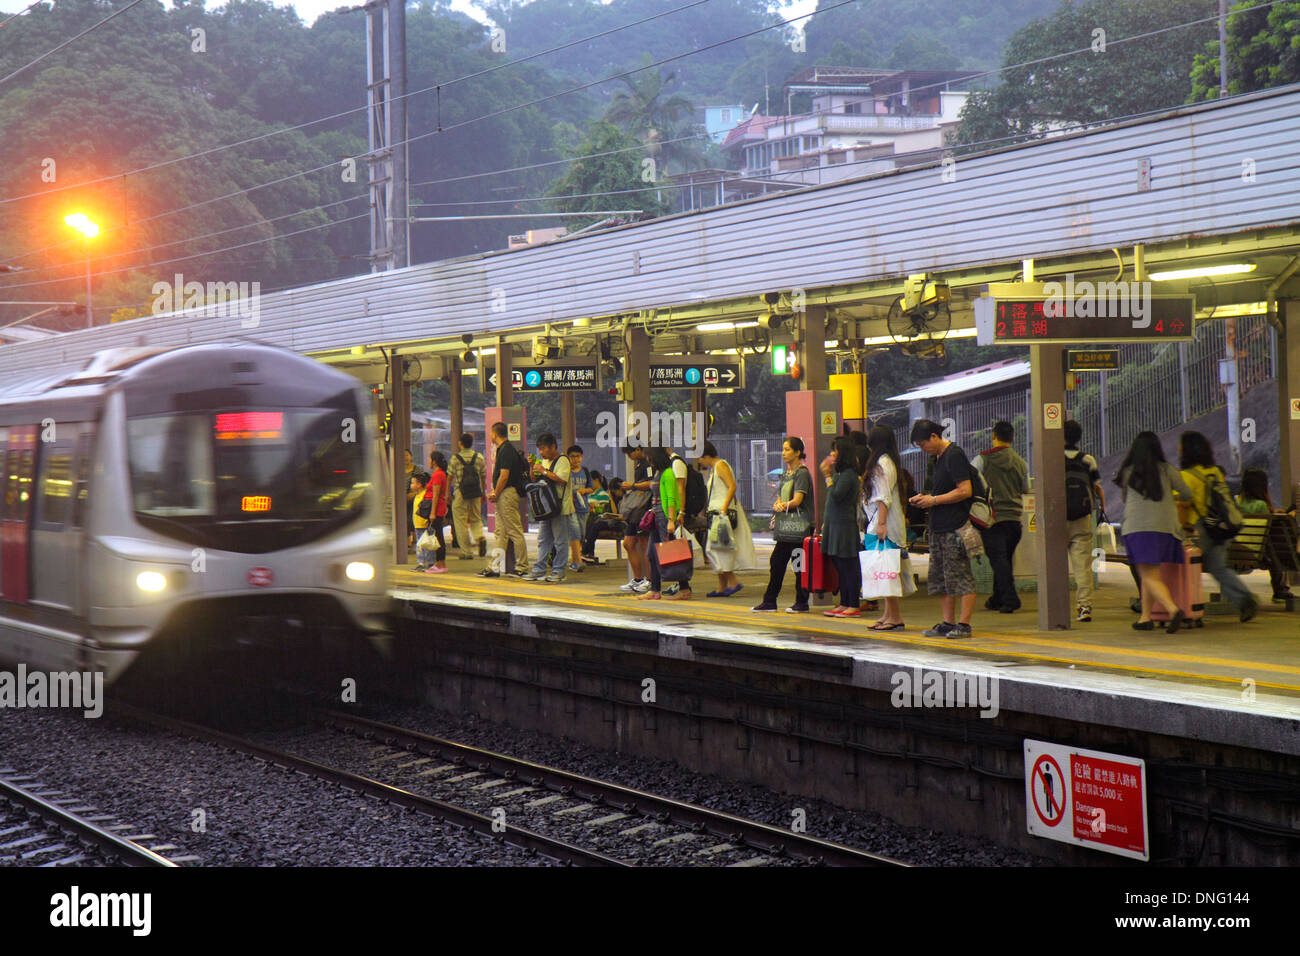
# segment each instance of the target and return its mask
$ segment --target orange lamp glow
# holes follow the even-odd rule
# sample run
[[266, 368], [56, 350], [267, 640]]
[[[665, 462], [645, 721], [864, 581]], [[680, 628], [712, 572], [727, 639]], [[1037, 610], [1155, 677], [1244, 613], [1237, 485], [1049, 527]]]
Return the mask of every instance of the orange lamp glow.
[[67, 215], [64, 220], [65, 224], [74, 229], [80, 232], [87, 238], [93, 238], [99, 234], [100, 228], [98, 224], [91, 220], [83, 213], [80, 212]]

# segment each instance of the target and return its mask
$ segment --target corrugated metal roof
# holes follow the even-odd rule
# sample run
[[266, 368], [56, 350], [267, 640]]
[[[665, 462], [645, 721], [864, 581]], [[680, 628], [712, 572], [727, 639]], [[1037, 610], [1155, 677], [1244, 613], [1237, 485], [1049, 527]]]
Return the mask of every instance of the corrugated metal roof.
[[[0, 375], [84, 360], [101, 349], [119, 345], [179, 346], [243, 337], [304, 352], [539, 329], [548, 322], [750, 297], [776, 289], [816, 290], [925, 271], [939, 272], [1017, 262], [1027, 255], [1045, 258], [1199, 236], [1225, 235], [1300, 222], [1300, 156], [1294, 147], [1300, 128], [1300, 84], [1273, 91], [1192, 106], [1120, 126], [959, 159], [954, 182], [945, 182], [936, 163], [678, 215], [542, 245], [433, 263], [262, 295], [260, 326], [244, 330], [239, 316], [221, 317], [213, 309], [148, 317], [0, 348]], [[1138, 192], [1137, 160], [1151, 160], [1151, 190]], [[1255, 182], [1242, 182], [1243, 156], [1257, 164]]]
[[916, 400], [945, 397], [954, 394], [974, 392], [1020, 378], [1028, 376], [1030, 372], [1030, 362], [1024, 361], [981, 370], [973, 370], [967, 375], [948, 377], [902, 394], [888, 397], [888, 401], [910, 402]]

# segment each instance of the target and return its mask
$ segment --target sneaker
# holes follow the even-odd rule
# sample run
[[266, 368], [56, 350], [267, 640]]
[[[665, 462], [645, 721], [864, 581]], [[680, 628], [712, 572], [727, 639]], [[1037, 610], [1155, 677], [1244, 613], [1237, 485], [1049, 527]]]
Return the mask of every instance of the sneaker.
[[810, 609], [807, 604], [796, 604], [786, 609], [786, 613], [808, 613]]
[[952, 628], [945, 636], [950, 639], [971, 637], [973, 633], [970, 624], [957, 623]]
[[1244, 623], [1249, 621], [1256, 616], [1259, 606], [1257, 601], [1252, 596], [1247, 603], [1240, 609], [1240, 622]]
[[1091, 622], [1092, 618], [1092, 614], [1091, 607], [1087, 605], [1080, 605], [1078, 611], [1077, 622]]
[[765, 602], [751, 608], [752, 611], [757, 612], [774, 612], [778, 609], [776, 604], [772, 603], [767, 603]]
[[564, 577], [563, 573], [552, 572], [552, 573], [541, 579], [545, 583], [552, 583], [550, 584], [561, 583], [564, 581]]
[[650, 592], [651, 588], [651, 582], [647, 579], [643, 579], [637, 583], [634, 590], [638, 594], [644, 594]]
[[523, 578], [523, 572], [521, 572], [517, 569], [513, 570], [504, 571], [504, 576], [518, 580]]
[[426, 571], [428, 566], [424, 565], [420, 563], [417, 563], [412, 570], [416, 572], [422, 573]]
[[636, 592], [637, 587], [641, 582], [638, 580], [632, 580], [619, 587], [619, 590], [626, 593], [632, 593]]
[[581, 559], [584, 564], [593, 565], [597, 565], [601, 562], [593, 555], [582, 555]]
[[575, 572], [581, 572], [585, 570], [582, 564], [570, 562], [567, 566], [567, 570]]
[[530, 571], [529, 572], [517, 575], [520, 580], [527, 581], [539, 581], [544, 580], [545, 576], [546, 575]]
[[497, 578], [501, 576], [499, 573], [490, 569], [483, 569], [475, 573], [479, 576], [486, 578]]
[[941, 622], [923, 632], [923, 636], [932, 637], [947, 637], [957, 626], [946, 622]]
[[681, 588], [680, 584], [675, 583], [663, 588], [661, 593], [666, 597], [667, 597], [677, 594]]

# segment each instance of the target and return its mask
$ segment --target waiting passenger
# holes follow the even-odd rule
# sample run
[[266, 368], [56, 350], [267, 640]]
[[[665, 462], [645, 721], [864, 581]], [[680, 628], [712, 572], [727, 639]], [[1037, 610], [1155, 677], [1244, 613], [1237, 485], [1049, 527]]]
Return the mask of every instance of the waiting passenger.
[[[656, 600], [661, 598], [662, 576], [656, 545], [673, 539], [679, 529], [684, 528], [686, 517], [684, 511], [688, 467], [684, 460], [666, 448], [650, 448], [647, 456], [657, 479], [652, 489], [653, 495], [651, 508], [654, 519], [651, 524], [647, 550], [650, 575], [650, 589], [639, 595], [639, 599]], [[686, 600], [691, 598], [690, 578], [691, 568], [687, 567], [685, 582], [672, 582], [662, 596], [672, 600]]]
[[[753, 607], [753, 611], [768, 612], [777, 611], [777, 602], [791, 557], [797, 552], [803, 557], [803, 542], [812, 532], [814, 525], [814, 499], [811, 473], [803, 463], [805, 453], [803, 441], [796, 436], [788, 436], [782, 447], [782, 459], [786, 469], [781, 482], [778, 498], [773, 504], [774, 515], [771, 524], [775, 541], [770, 561], [769, 580], [761, 603]], [[810, 592], [803, 587], [802, 576], [797, 570], [795, 577], [795, 603], [787, 609], [787, 613], [808, 613]]]
[[1187, 430], [1180, 435], [1180, 466], [1183, 479], [1192, 492], [1191, 496], [1181, 499], [1189, 503], [1203, 556], [1204, 571], [1211, 574], [1219, 583], [1223, 596], [1239, 610], [1239, 621], [1244, 623], [1256, 616], [1258, 603], [1229, 564], [1227, 558], [1230, 540], [1214, 541], [1207, 529], [1205, 519], [1209, 511], [1211, 490], [1216, 483], [1225, 483], [1223, 471], [1215, 465], [1212, 446], [1202, 433]]
[[593, 471], [591, 477], [593, 484], [597, 489], [588, 499], [592, 512], [585, 535], [583, 544], [582, 561], [587, 564], [600, 564], [595, 552], [596, 541], [602, 533], [615, 533], [622, 535], [627, 534], [627, 524], [620, 514], [620, 504], [624, 496], [624, 482], [617, 478], [610, 479], [608, 492], [603, 489], [604, 481], [600, 473]]
[[[624, 448], [624, 454], [633, 464], [633, 478], [630, 484], [624, 484], [625, 502], [620, 507], [620, 513], [626, 520], [626, 536], [622, 544], [627, 555], [631, 580], [619, 588], [621, 592], [646, 594], [651, 588], [648, 571], [648, 552], [649, 532], [640, 528], [640, 522], [645, 511], [649, 510], [653, 495], [653, 485], [646, 450], [638, 446], [629, 445]], [[641, 492], [645, 495], [635, 495], [637, 503], [630, 503], [631, 492]]]
[[[1244, 515], [1265, 516], [1282, 513], [1274, 505], [1269, 494], [1267, 473], [1261, 468], [1248, 468], [1243, 473], [1241, 483], [1241, 491], [1237, 498], [1239, 508]], [[1289, 589], [1288, 573], [1276, 567], [1270, 556], [1266, 555], [1262, 566], [1269, 572], [1272, 591], [1272, 601], [1277, 602], [1285, 602], [1295, 597]]]
[[[552, 433], [543, 433], [537, 440], [538, 458], [532, 470], [534, 480], [546, 480], [552, 482], [555, 494], [560, 505], [560, 512], [549, 518], [538, 520], [538, 557], [530, 572], [521, 576], [521, 580], [560, 584], [564, 580], [571, 517], [574, 509], [569, 458], [559, 454], [555, 438]], [[554, 562], [548, 575], [546, 564], [553, 557]]]
[[[521, 501], [527, 479], [527, 466], [523, 455], [507, 440], [508, 430], [504, 422], [495, 422], [490, 429], [489, 438], [495, 447], [492, 487], [487, 499], [496, 504], [496, 522], [494, 534], [494, 547], [504, 556], [513, 547], [514, 566], [503, 573], [521, 577], [527, 562], [527, 551], [521, 516]], [[477, 573], [484, 577], [497, 577], [501, 574], [490, 566]]]
[[459, 441], [460, 448], [453, 456], [450, 462], [449, 476], [452, 495], [452, 524], [454, 537], [459, 547], [459, 559], [472, 560], [474, 556], [470, 549], [474, 542], [478, 544], [478, 557], [487, 554], [482, 513], [482, 506], [486, 473], [486, 463], [482, 454], [473, 450], [474, 436], [467, 432], [461, 435]]
[[[976, 457], [973, 465], [982, 476], [988, 491], [988, 498], [995, 520], [993, 524], [979, 531], [993, 574], [993, 592], [985, 604], [987, 610], [1013, 613], [1020, 608], [1021, 602], [1016, 591], [1014, 575], [1014, 554], [1022, 535], [1022, 495], [1028, 491], [1027, 464], [1013, 448], [1014, 427], [1006, 421], [997, 421], [992, 428], [992, 447]], [[1087, 601], [1081, 591], [1080, 605], [1090, 607], [1090, 586]], [[1067, 447], [1069, 440], [1069, 427], [1067, 422], [1066, 431]]]
[[861, 615], [860, 603], [862, 578], [858, 554], [862, 549], [857, 518], [860, 512], [861, 480], [858, 474], [858, 450], [849, 437], [840, 437], [835, 441], [831, 454], [820, 466], [828, 488], [824, 513], [821, 552], [835, 563], [838, 579], [840, 603], [836, 608], [823, 612], [826, 617], [856, 617]]
[[424, 496], [431, 502], [428, 532], [436, 539], [438, 546], [434, 554], [432, 567], [427, 568], [428, 573], [437, 574], [448, 571], [445, 565], [446, 549], [443, 533], [443, 528], [448, 511], [448, 478], [446, 470], [447, 464], [446, 459], [442, 452], [435, 450], [430, 455], [432, 470]]
[[[863, 492], [867, 508], [866, 544], [874, 537], [879, 546], [888, 541], [901, 551], [900, 570], [905, 595], [915, 590], [910, 563], [907, 559], [907, 531], [899, 476], [904, 474], [892, 429], [879, 425], [872, 428], [868, 438], [868, 456], [864, 470], [868, 480]], [[884, 597], [885, 609], [883, 616], [870, 626], [869, 630], [882, 631], [898, 630], [904, 627], [900, 597]]]
[[1065, 489], [1068, 548], [1071, 568], [1076, 586], [1079, 622], [1090, 622], [1092, 618], [1093, 566], [1093, 553], [1096, 543], [1096, 510], [1104, 511], [1105, 503], [1099, 467], [1093, 456], [1082, 453], [1078, 446], [1082, 436], [1082, 428], [1077, 421], [1069, 420], [1064, 423], [1065, 455]]
[[[940, 595], [943, 620], [923, 633], [931, 637], [961, 638], [973, 636], [970, 622], [976, 598], [976, 589], [966, 542], [966, 535], [975, 535], [975, 544], [979, 545], [978, 536], [969, 520], [972, 492], [972, 468], [963, 449], [943, 437], [941, 426], [930, 420], [920, 420], [913, 425], [910, 436], [913, 443], [934, 459], [930, 492], [914, 496], [909, 502], [928, 511], [930, 556], [927, 592]], [[960, 601], [960, 617], [954, 621], [957, 601]]]
[[591, 484], [589, 470], [582, 466], [584, 454], [583, 449], [576, 444], [569, 447], [566, 452], [570, 465], [571, 480], [570, 485], [574, 510], [569, 520], [569, 555], [568, 570], [580, 572], [584, 569], [581, 560], [581, 550], [585, 528], [590, 512], [588, 497], [594, 489]]
[[1136, 564], [1142, 584], [1140, 617], [1132, 626], [1138, 630], [1149, 631], [1154, 629], [1150, 611], [1158, 603], [1170, 617], [1165, 631], [1170, 634], [1177, 632], [1185, 616], [1183, 610], [1178, 607], [1160, 574], [1160, 564], [1185, 564], [1184, 537], [1175, 502], [1174, 491], [1190, 499], [1191, 492], [1178, 470], [1166, 461], [1158, 436], [1153, 431], [1143, 431], [1136, 436], [1114, 480], [1123, 493], [1124, 516], [1121, 530], [1130, 564]]
[[706, 440], [698, 461], [701, 467], [709, 469], [707, 513], [710, 521], [705, 555], [718, 576], [718, 588], [706, 595], [711, 598], [732, 596], [743, 588], [735, 572], [754, 568], [757, 563], [748, 517], [736, 495], [737, 481], [733, 469], [727, 461], [719, 457], [715, 446]]
[[425, 572], [433, 563], [433, 550], [422, 546], [430, 542], [426, 533], [431, 512], [432, 502], [424, 497], [430, 476], [426, 472], [412, 470], [409, 480], [408, 499], [411, 503], [411, 518], [413, 533], [417, 536], [416, 547], [417, 562], [414, 571]]

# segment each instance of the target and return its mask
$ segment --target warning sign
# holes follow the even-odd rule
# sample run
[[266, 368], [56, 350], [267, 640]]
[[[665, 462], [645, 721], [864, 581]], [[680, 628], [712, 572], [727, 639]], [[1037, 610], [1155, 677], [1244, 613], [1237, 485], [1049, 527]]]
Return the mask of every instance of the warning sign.
[[1300, 398], [1292, 398], [1290, 401], [1290, 418], [1293, 420], [1300, 420]]
[[837, 431], [837, 417], [834, 412], [824, 412], [821, 418], [821, 433], [824, 435], [834, 435]]
[[521, 441], [522, 437], [521, 423], [507, 423], [508, 440], [514, 442]]
[[1148, 860], [1145, 763], [1139, 759], [1025, 739], [1024, 743], [1027, 830], [1030, 834], [1142, 860]]
[[1062, 403], [1044, 403], [1044, 427], [1047, 429], [1061, 429], [1063, 426], [1063, 408]]

